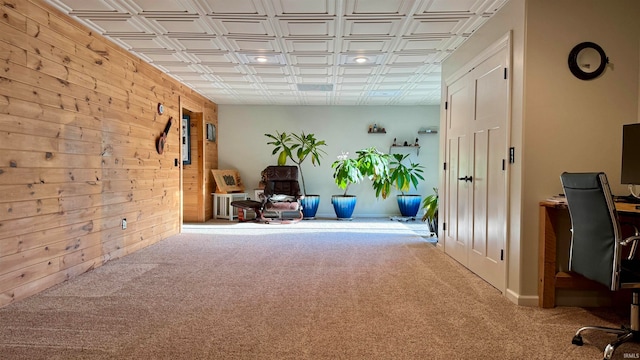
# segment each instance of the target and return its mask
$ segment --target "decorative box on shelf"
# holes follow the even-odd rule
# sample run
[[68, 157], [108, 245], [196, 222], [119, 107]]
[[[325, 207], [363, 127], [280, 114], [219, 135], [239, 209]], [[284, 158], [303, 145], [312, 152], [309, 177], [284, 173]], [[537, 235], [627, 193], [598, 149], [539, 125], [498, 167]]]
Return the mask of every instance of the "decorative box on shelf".
[[374, 125], [370, 125], [368, 129], [368, 133], [373, 134], [384, 134], [386, 133], [386, 129], [384, 127], [380, 127], [376, 124], [372, 124]]

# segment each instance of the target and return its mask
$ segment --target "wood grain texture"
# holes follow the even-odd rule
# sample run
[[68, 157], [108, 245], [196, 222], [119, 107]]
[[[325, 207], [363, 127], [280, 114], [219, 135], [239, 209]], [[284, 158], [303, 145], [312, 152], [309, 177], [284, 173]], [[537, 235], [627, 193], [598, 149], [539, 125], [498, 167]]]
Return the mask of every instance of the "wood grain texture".
[[[204, 175], [217, 165], [217, 143], [204, 143], [202, 119], [217, 124], [217, 105], [203, 97], [39, 0], [6, 0], [0, 11], [0, 161], [0, 306], [26, 297], [101, 265], [105, 262], [131, 253], [179, 232], [181, 221], [181, 166], [175, 166], [175, 160], [180, 158], [180, 126], [172, 126], [164, 152], [161, 156], [155, 150], [155, 140], [162, 132], [169, 117], [180, 119], [182, 103], [198, 105], [199, 119], [192, 130], [194, 175], [186, 171], [183, 183], [191, 189], [184, 203], [192, 207], [200, 222], [210, 218], [210, 182]], [[165, 114], [157, 114], [157, 103], [164, 103]], [[121, 220], [127, 218], [127, 230], [121, 229]]]

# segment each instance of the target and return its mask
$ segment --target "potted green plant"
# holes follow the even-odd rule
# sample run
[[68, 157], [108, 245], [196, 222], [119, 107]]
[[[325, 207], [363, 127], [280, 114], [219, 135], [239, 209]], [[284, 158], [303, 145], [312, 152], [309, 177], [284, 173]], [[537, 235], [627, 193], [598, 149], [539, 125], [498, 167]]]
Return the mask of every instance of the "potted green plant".
[[336, 184], [338, 187], [345, 190], [344, 195], [332, 195], [332, 203], [338, 219], [345, 219], [350, 220], [354, 211], [357, 198], [353, 195], [348, 195], [348, 191], [350, 184], [359, 183], [366, 177], [370, 179], [375, 183], [381, 181], [389, 177], [388, 160], [388, 155], [379, 151], [374, 147], [358, 150], [356, 159], [349, 158], [348, 153], [342, 153], [332, 165], [334, 172], [333, 176]]
[[422, 203], [422, 209], [424, 210], [424, 214], [421, 221], [426, 221], [431, 233], [438, 235], [438, 203], [439, 199], [438, 192], [438, 188], [433, 187], [433, 191], [434, 193], [427, 196]]
[[313, 166], [320, 165], [320, 161], [322, 157], [326, 153], [321, 147], [326, 145], [326, 141], [316, 139], [315, 135], [302, 132], [298, 134], [293, 133], [289, 134], [276, 132], [276, 135], [266, 134], [264, 135], [273, 140], [267, 143], [274, 146], [273, 155], [279, 152], [278, 161], [278, 165], [284, 165], [287, 158], [291, 159], [298, 167], [300, 173], [303, 197], [301, 201], [303, 209], [303, 214], [305, 219], [313, 219], [317, 211], [320, 199], [320, 195], [313, 195], [307, 194], [305, 181], [302, 164], [309, 157]]
[[[411, 162], [408, 159], [410, 154], [397, 154], [392, 154], [393, 158], [390, 164], [390, 173], [389, 178], [390, 182], [401, 194], [397, 195], [397, 201], [402, 216], [407, 217], [415, 217], [420, 208], [422, 197], [418, 194], [407, 194], [412, 188], [416, 189], [420, 180], [424, 180], [422, 174], [424, 170], [424, 166]], [[409, 161], [409, 166], [405, 163]], [[386, 189], [388, 195], [388, 186]]]
[[312, 165], [315, 166], [320, 165], [320, 160], [326, 152], [321, 147], [326, 145], [325, 141], [316, 139], [314, 134], [306, 134], [303, 132], [300, 134], [290, 134], [293, 138], [294, 142], [290, 149], [289, 157], [298, 167], [300, 172], [302, 187], [304, 198], [301, 199], [303, 210], [304, 219], [314, 219], [318, 208], [320, 200], [320, 195], [311, 194], [307, 194], [306, 189], [305, 180], [301, 164], [308, 158], [310, 158]]

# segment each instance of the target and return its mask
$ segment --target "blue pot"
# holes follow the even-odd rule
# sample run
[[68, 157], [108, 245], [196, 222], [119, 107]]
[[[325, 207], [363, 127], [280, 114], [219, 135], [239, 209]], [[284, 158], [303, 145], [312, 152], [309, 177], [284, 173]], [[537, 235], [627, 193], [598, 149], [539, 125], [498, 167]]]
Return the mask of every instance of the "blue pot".
[[357, 197], [353, 195], [346, 195], [348, 196], [340, 195], [333, 195], [331, 201], [338, 219], [341, 220], [351, 220], [355, 208]]
[[398, 206], [402, 216], [407, 217], [415, 217], [419, 211], [422, 199], [420, 195], [397, 195], [397, 200]]
[[320, 199], [320, 195], [305, 195], [301, 200], [303, 215], [303, 219], [314, 219], [316, 215], [319, 205]]

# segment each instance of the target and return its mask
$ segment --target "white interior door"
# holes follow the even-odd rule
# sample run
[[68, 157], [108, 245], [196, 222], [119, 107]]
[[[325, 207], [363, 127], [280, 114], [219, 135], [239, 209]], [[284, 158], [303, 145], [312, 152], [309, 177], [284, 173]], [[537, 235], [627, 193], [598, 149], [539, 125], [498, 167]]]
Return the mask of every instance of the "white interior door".
[[471, 74], [474, 81], [474, 117], [471, 124], [472, 135], [471, 156], [473, 160], [472, 217], [472, 233], [469, 251], [469, 268], [501, 291], [505, 285], [505, 268], [503, 259], [506, 237], [506, 190], [507, 132], [506, 128], [507, 120], [508, 82], [505, 75], [507, 50], [503, 49], [476, 67]]
[[470, 213], [469, 182], [462, 179], [471, 175], [469, 144], [468, 123], [472, 113], [472, 96], [471, 87], [467, 77], [462, 77], [448, 88], [448, 98], [446, 149], [446, 161], [448, 169], [445, 174], [445, 180], [446, 184], [444, 197], [445, 211], [445, 225], [444, 234], [445, 252], [461, 263], [467, 266], [469, 235]]
[[475, 65], [471, 70], [447, 87], [446, 165], [444, 198], [445, 216], [444, 242], [445, 252], [500, 290], [504, 290], [506, 269], [503, 255], [506, 243], [506, 170], [508, 158], [507, 137], [509, 84], [506, 75], [509, 48], [503, 47]]

